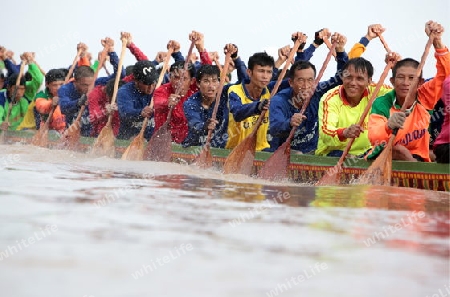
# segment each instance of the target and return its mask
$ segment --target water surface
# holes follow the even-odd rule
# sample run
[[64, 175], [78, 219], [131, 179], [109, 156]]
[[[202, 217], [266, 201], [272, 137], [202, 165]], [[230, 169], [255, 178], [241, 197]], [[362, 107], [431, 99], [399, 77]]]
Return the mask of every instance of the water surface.
[[202, 170], [186, 165], [168, 163], [132, 162], [103, 158], [94, 158], [74, 152], [42, 149], [26, 145], [1, 146], [0, 169], [0, 285], [2, 296], [75, 296], [79, 297], [120, 296], [420, 296], [450, 292], [449, 285], [449, 193], [404, 188], [363, 186], [316, 187], [291, 183], [274, 183], [239, 175], [225, 175], [213, 170]]

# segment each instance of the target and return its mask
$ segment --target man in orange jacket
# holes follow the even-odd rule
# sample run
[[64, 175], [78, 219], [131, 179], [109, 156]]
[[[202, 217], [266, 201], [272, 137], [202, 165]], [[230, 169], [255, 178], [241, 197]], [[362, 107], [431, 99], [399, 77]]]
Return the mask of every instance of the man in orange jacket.
[[429, 142], [430, 136], [428, 130], [430, 122], [430, 112], [441, 96], [443, 82], [450, 73], [450, 54], [448, 49], [442, 42], [442, 34], [444, 30], [441, 24], [429, 20], [425, 26], [426, 35], [434, 34], [433, 45], [435, 49], [435, 53], [437, 72], [434, 78], [424, 83], [421, 75], [415, 96], [415, 100], [408, 105], [405, 113], [400, 110], [405, 101], [407, 94], [416, 75], [419, 62], [409, 58], [398, 61], [392, 70], [392, 76], [390, 80], [394, 87], [394, 90], [376, 99], [373, 105], [369, 120], [369, 139], [374, 148], [368, 159], [374, 159], [382, 149], [383, 145], [389, 138], [393, 131], [399, 129], [394, 142], [392, 159], [397, 160], [430, 162]]

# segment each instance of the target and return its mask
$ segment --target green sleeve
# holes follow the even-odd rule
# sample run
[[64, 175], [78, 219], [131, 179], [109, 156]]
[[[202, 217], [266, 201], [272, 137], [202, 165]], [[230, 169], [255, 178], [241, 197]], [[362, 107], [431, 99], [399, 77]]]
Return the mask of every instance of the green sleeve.
[[25, 97], [30, 101], [34, 100], [35, 96], [41, 85], [44, 79], [43, 75], [39, 69], [36, 64], [30, 64], [28, 67], [28, 71], [32, 76], [32, 80], [26, 83]]
[[384, 116], [385, 118], [389, 118], [390, 116], [390, 110], [394, 101], [391, 98], [391, 92], [388, 93], [382, 96], [376, 98], [372, 105], [371, 114], [378, 114]]
[[25, 116], [26, 112], [27, 114], [29, 104], [27, 100], [20, 100], [20, 111], [21, 115]]
[[1, 125], [4, 121], [6, 116], [4, 107], [2, 106], [0, 106], [0, 123]]
[[92, 66], [91, 64], [91, 69], [95, 70], [94, 71], [94, 72], [98, 70], [97, 69], [99, 65], [99, 61], [97, 59]]

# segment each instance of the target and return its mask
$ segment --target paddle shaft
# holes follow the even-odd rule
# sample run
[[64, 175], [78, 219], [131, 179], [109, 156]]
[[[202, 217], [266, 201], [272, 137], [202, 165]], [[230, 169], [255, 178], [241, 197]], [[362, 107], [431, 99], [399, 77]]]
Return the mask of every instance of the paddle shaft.
[[[117, 96], [118, 91], [118, 87], [121, 75], [122, 70], [123, 62], [125, 55], [127, 42], [124, 37], [123, 39], [122, 37], [122, 45], [121, 52], [117, 69], [117, 71], [114, 83], [113, 93], [110, 104], [112, 105], [115, 103]], [[113, 112], [111, 112], [108, 117], [108, 120], [106, 125], [111, 125]], [[99, 70], [100, 68], [100, 64], [98, 68]], [[104, 59], [101, 60], [104, 61]]]
[[384, 35], [378, 34], [377, 34], [383, 46], [388, 53], [391, 52], [391, 51], [386, 42], [383, 36]]
[[[173, 52], [173, 48], [171, 46], [168, 50], [167, 54], [164, 60], [163, 67], [159, 76], [155, 89], [159, 87], [162, 83], [164, 76], [166, 73], [168, 68], [168, 64], [170, 59]], [[153, 100], [152, 101], [153, 103]]]
[[[220, 102], [221, 96], [225, 82], [225, 81], [231, 58], [231, 53], [227, 52], [225, 59], [225, 63], [224, 67], [221, 71], [220, 83], [219, 84], [215, 99], [215, 102], [213, 112], [211, 118], [211, 120], [215, 120]], [[208, 129], [207, 139], [205, 144], [209, 147], [209, 146], [211, 142], [212, 134], [213, 129]]]
[[[332, 48], [332, 45], [330, 41], [326, 38], [323, 39], [323, 40], [329, 50], [330, 49]], [[334, 51], [333, 50], [332, 54], [335, 58], [336, 56], [336, 52]]]
[[73, 73], [75, 67], [82, 52], [82, 49], [79, 49], [76, 55], [70, 68], [69, 69], [68, 73], [65, 79], [64, 84], [67, 84], [69, 81]]
[[426, 61], [428, 55], [432, 44], [433, 44], [434, 37], [433, 34], [430, 34], [429, 38], [425, 47], [425, 49], [421, 58], [421, 60], [416, 71], [416, 76], [415, 76], [411, 86], [409, 89], [404, 102], [401, 108], [402, 113], [403, 112], [414, 102], [416, 93], [416, 88], [418, 84], [418, 82], [421, 77], [422, 70]]
[[221, 73], [223, 72], [223, 68], [222, 67], [220, 64], [220, 63], [217, 58], [214, 58], [213, 60], [216, 65], [219, 69], [220, 73]]
[[108, 76], [110, 76], [110, 73], [105, 64], [104, 63], [103, 68]]

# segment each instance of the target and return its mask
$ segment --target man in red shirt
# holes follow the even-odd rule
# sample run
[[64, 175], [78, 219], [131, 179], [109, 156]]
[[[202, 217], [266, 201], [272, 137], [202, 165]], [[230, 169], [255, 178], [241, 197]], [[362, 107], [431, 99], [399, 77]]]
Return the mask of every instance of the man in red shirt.
[[[154, 102], [155, 132], [166, 122], [171, 107], [173, 109], [169, 125], [173, 141], [180, 144], [186, 137], [188, 133], [188, 127], [187, 120], [184, 113], [183, 104], [191, 95], [199, 90], [195, 81], [195, 69], [193, 65], [189, 63], [187, 72], [183, 74], [183, 70], [185, 61], [178, 61], [171, 65], [170, 70], [170, 82], [161, 86], [153, 92], [153, 98]], [[190, 41], [195, 40], [195, 46], [200, 54], [201, 63], [211, 65], [212, 63], [209, 57], [208, 53], [204, 47], [204, 39], [203, 34], [193, 31], [189, 37]], [[184, 77], [183, 85], [180, 85], [182, 73]]]

